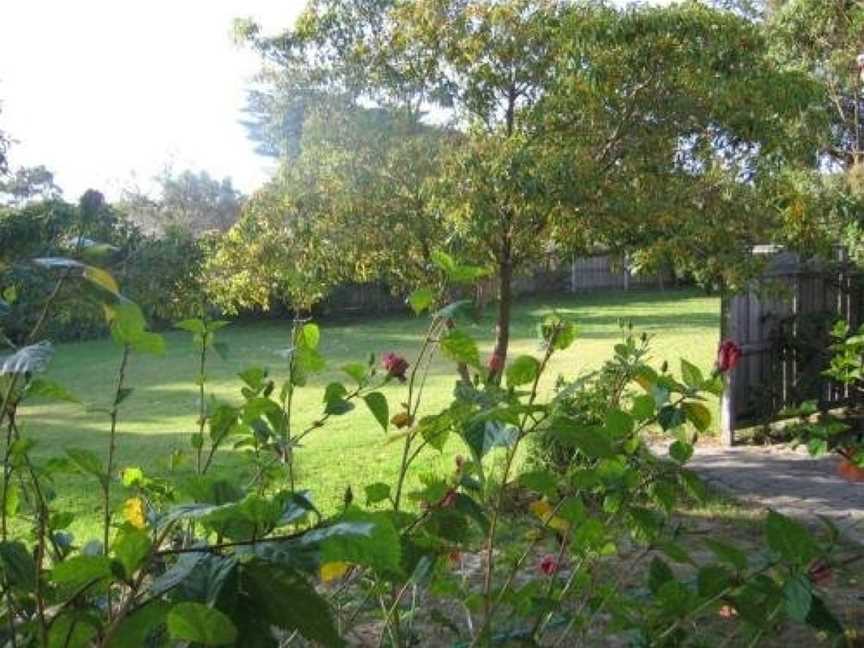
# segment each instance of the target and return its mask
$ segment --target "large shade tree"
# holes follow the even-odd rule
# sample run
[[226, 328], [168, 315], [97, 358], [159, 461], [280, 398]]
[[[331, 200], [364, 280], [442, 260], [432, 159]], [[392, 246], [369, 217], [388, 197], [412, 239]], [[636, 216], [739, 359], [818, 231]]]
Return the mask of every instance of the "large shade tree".
[[[316, 0], [309, 4], [293, 29], [275, 38], [264, 38], [254, 25], [244, 24], [243, 33], [270, 61], [270, 76], [294, 91], [296, 113], [305, 115], [333, 97], [360, 110], [374, 109], [419, 120], [429, 108], [439, 120], [447, 118], [460, 135], [450, 138], [438, 167], [429, 170], [416, 214], [433, 221], [461, 251], [495, 271], [499, 286], [496, 366], [502, 366], [507, 353], [513, 277], [551, 247], [576, 251], [598, 243], [612, 249], [641, 251], [645, 264], [658, 256], [674, 254], [678, 263], [706, 274], [731, 274], [751, 242], [766, 238], [773, 224], [764, 211], [765, 188], [784, 165], [814, 163], [808, 133], [816, 132], [819, 87], [800, 72], [782, 69], [771, 60], [759, 27], [739, 15], [692, 3], [663, 8], [616, 9], [599, 3], [562, 3], [540, 0], [510, 0], [495, 3], [467, 0], [360, 1]], [[376, 222], [389, 206], [374, 202], [341, 212], [355, 221], [337, 220], [343, 228]], [[371, 237], [362, 241], [373, 250], [378, 243]]]

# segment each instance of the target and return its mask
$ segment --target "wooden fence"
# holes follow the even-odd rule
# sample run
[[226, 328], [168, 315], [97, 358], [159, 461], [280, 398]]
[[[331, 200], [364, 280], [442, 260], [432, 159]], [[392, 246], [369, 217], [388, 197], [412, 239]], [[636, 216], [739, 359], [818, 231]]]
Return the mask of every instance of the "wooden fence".
[[[518, 296], [540, 294], [557, 294], [586, 292], [608, 289], [627, 289], [664, 288], [672, 283], [673, 278], [670, 272], [657, 275], [630, 274], [620, 259], [607, 255], [562, 259], [554, 255], [550, 255], [530, 273], [517, 276], [514, 281], [514, 293]], [[406, 308], [404, 297], [393, 295], [386, 286], [379, 284], [346, 284], [335, 289], [317, 308], [323, 314], [333, 315], [346, 314], [377, 314], [402, 311]], [[476, 298], [482, 304], [494, 300], [497, 293], [497, 284], [493, 278], [478, 284]]]
[[864, 295], [859, 275], [850, 271], [840, 257], [838, 264], [802, 263], [795, 255], [774, 250], [757, 250], [771, 255], [766, 272], [745, 293], [724, 299], [721, 306], [721, 338], [735, 340], [743, 349], [743, 359], [730, 375], [721, 404], [721, 433], [724, 444], [734, 444], [736, 430], [759, 425], [767, 425], [783, 418], [783, 408], [796, 406], [807, 400], [815, 400], [823, 407], [839, 406], [849, 397], [841, 386], [826, 380], [822, 374], [830, 358], [830, 329], [838, 319], [843, 319], [852, 327], [858, 327], [862, 322]]

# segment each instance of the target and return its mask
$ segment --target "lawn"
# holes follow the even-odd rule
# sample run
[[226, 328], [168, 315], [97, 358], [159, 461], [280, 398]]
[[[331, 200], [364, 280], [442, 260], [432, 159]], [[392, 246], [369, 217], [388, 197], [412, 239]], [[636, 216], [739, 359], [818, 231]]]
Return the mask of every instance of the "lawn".
[[[652, 356], [657, 365], [665, 358], [676, 371], [681, 356], [709, 371], [718, 341], [719, 299], [688, 291], [660, 291], [532, 298], [520, 301], [514, 313], [511, 349], [513, 354], [537, 353], [536, 322], [552, 308], [577, 323], [580, 333], [576, 344], [554, 358], [542, 390], [550, 390], [557, 374], [571, 377], [600, 366], [621, 336], [619, 320], [632, 320], [635, 329], [655, 335]], [[167, 351], [163, 357], [133, 356], [128, 372], [128, 382], [135, 390], [124, 403], [118, 429], [118, 467], [138, 465], [151, 474], [167, 471], [167, 457], [174, 448], [189, 449], [189, 434], [196, 428], [197, 388], [193, 383], [197, 360], [187, 333], [166, 333]], [[360, 494], [364, 484], [393, 480], [399, 461], [399, 447], [388, 441], [369, 412], [361, 406], [310, 435], [298, 455], [298, 484], [312, 491], [314, 501], [327, 510], [336, 505], [349, 484]], [[320, 414], [323, 387], [333, 379], [344, 379], [337, 368], [350, 361], [363, 361], [372, 353], [397, 352], [412, 360], [423, 332], [426, 319], [403, 316], [378, 319], [322, 322], [322, 350], [328, 361], [328, 370], [298, 393], [295, 422], [301, 426]], [[278, 380], [285, 362], [278, 352], [288, 346], [290, 323], [272, 321], [230, 326], [219, 333], [230, 349], [226, 361], [214, 356], [208, 372], [208, 389], [220, 399], [239, 401], [239, 371], [251, 366], [267, 367]], [[65, 447], [84, 447], [104, 454], [107, 440], [107, 417], [67, 404], [33, 404], [22, 411], [20, 421], [25, 433], [38, 440], [37, 455], [61, 454]], [[120, 355], [110, 339], [59, 345], [48, 374], [66, 386], [89, 404], [99, 405], [110, 401]], [[61, 507], [79, 513], [76, 532], [94, 533], [98, 501], [93, 482], [73, 475], [56, 484]], [[448, 404], [454, 381], [453, 364], [438, 358], [427, 384], [424, 409], [428, 414]], [[457, 439], [451, 439], [443, 454], [430, 450], [421, 456], [416, 473], [451, 471], [452, 457], [461, 450]], [[491, 310], [479, 322], [466, 325], [486, 355], [492, 347], [494, 318]], [[240, 471], [237, 455], [228, 449], [217, 460], [230, 471]], [[392, 404], [399, 403], [401, 386], [393, 384], [384, 390]]]

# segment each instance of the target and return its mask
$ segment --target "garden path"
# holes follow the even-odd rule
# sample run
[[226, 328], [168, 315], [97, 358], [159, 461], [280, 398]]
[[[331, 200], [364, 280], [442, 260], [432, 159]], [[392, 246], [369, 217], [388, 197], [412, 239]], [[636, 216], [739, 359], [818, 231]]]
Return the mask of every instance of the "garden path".
[[786, 447], [766, 447], [744, 446], [733, 447], [703, 446], [697, 448], [688, 466], [708, 482], [738, 499], [764, 509], [773, 509], [782, 514], [807, 521], [816, 521], [818, 514], [830, 518], [850, 539], [864, 543], [864, 482], [852, 482], [838, 475], [837, 468], [839, 461], [834, 455], [815, 459], [806, 454]]

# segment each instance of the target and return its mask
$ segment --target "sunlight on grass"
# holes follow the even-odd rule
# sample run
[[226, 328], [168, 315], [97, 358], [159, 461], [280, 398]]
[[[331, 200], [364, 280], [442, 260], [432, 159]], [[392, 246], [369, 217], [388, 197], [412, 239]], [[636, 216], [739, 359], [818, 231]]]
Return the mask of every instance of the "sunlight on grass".
[[[621, 336], [618, 319], [632, 320], [636, 330], [655, 335], [652, 357], [656, 366], [665, 359], [675, 371], [682, 356], [708, 371], [713, 363], [718, 337], [719, 299], [692, 292], [649, 292], [583, 295], [525, 300], [514, 311], [511, 355], [537, 352], [536, 323], [552, 309], [574, 320], [581, 331], [576, 345], [554, 357], [541, 389], [550, 391], [558, 374], [571, 377], [600, 366]], [[118, 466], [139, 465], [151, 474], [167, 471], [166, 458], [174, 448], [187, 449], [197, 416], [196, 357], [186, 333], [168, 332], [165, 357], [133, 357], [127, 379], [135, 391], [124, 404], [118, 430]], [[378, 481], [393, 481], [399, 462], [399, 444], [389, 443], [370, 413], [362, 405], [309, 437], [298, 453], [298, 476], [301, 487], [311, 490], [317, 503], [326, 510], [337, 506], [349, 484], [362, 491], [362, 485]], [[407, 316], [349, 322], [323, 322], [321, 347], [330, 368], [297, 393], [295, 423], [305, 427], [320, 414], [323, 388], [329, 381], [345, 379], [338, 367], [392, 350], [412, 360], [422, 337], [426, 320]], [[285, 347], [290, 333], [290, 321], [235, 325], [220, 332], [220, 339], [228, 343], [231, 351], [226, 361], [214, 356], [208, 369], [208, 392], [221, 399], [239, 403], [239, 372], [250, 366], [266, 366], [277, 380], [284, 377], [284, 360], [275, 352]], [[21, 420], [25, 432], [37, 440], [38, 457], [60, 454], [65, 447], [81, 447], [104, 453], [108, 425], [105, 416], [65, 404], [37, 404], [23, 409]], [[89, 402], [105, 404], [111, 395], [120, 354], [108, 339], [59, 346], [49, 375]], [[62, 506], [81, 514], [75, 532], [93, 530], [93, 484], [82, 477], [70, 477], [56, 487]], [[424, 412], [430, 413], [449, 404], [455, 380], [452, 363], [437, 357], [425, 390]], [[450, 472], [454, 455], [465, 451], [452, 436], [442, 454], [431, 450], [422, 455], [409, 482], [409, 490], [423, 472]], [[466, 324], [466, 330], [477, 339], [484, 357], [492, 350], [495, 316], [490, 310], [479, 322]], [[220, 452], [220, 462], [230, 474], [241, 478], [242, 462], [234, 451]], [[403, 386], [392, 384], [383, 389], [393, 408], [404, 395]]]

